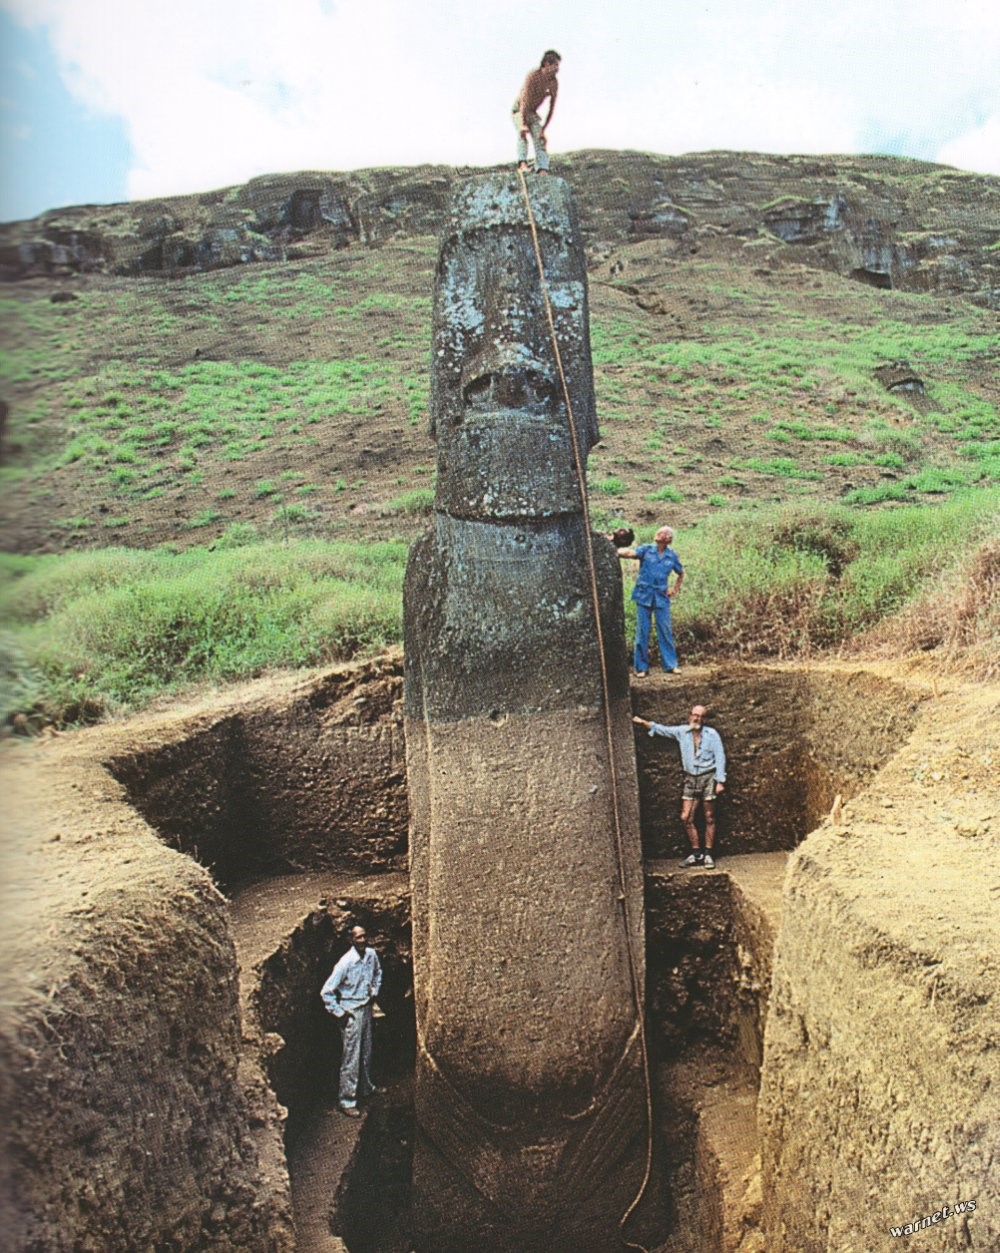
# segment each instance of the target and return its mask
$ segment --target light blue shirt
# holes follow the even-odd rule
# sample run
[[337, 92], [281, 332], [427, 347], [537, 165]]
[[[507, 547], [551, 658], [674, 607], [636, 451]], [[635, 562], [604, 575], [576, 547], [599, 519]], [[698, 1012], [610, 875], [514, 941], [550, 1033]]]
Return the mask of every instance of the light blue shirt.
[[367, 946], [362, 957], [353, 945], [340, 959], [321, 990], [321, 996], [328, 1011], [338, 1018], [343, 1016], [345, 1011], [354, 1011], [359, 1009], [377, 996], [381, 985], [382, 972], [378, 956], [373, 948]]
[[726, 783], [726, 759], [721, 737], [714, 728], [706, 726], [700, 727], [699, 751], [695, 752], [693, 728], [688, 724], [669, 726], [651, 722], [648, 733], [676, 740], [679, 744], [683, 771], [690, 774], [704, 774], [714, 771], [716, 782]]

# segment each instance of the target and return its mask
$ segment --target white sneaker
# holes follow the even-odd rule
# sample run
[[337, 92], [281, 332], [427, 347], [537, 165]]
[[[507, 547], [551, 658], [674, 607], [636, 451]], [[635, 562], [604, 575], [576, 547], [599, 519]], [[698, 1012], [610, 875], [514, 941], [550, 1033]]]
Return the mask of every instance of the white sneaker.
[[706, 852], [701, 864], [707, 869], [715, 868], [715, 862], [710, 852]]

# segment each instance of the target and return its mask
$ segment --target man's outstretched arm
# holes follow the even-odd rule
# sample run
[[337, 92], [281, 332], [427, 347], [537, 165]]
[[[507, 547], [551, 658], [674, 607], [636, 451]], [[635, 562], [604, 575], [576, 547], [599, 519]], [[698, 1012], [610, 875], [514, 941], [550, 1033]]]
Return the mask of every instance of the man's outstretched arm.
[[677, 740], [680, 733], [687, 728], [684, 726], [669, 726], [650, 721], [645, 720], [637, 716], [633, 716], [633, 722], [646, 728], [650, 736], [656, 735]]

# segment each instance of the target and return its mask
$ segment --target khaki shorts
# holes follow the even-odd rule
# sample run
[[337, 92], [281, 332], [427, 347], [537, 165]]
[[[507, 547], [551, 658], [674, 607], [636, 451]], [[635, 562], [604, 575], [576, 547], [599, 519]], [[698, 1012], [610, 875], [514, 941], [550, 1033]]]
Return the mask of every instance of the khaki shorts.
[[716, 797], [715, 788], [715, 772], [711, 772], [695, 775], [684, 772], [683, 783], [682, 799], [696, 799], [704, 801], [714, 801]]

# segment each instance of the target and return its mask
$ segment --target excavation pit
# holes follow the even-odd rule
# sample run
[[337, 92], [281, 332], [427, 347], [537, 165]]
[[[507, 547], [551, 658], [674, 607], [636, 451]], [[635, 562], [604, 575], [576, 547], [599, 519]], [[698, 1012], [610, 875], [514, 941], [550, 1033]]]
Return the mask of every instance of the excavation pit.
[[[12, 1027], [4, 1032], [6, 1071], [17, 1078], [2, 1092], [11, 1129], [12, 1233], [24, 1248], [388, 1249], [405, 1236], [408, 1079], [413, 1054], [400, 663], [393, 657], [283, 687], [271, 682], [216, 707], [98, 729], [21, 754], [10, 768], [13, 828], [23, 828], [25, 855], [12, 880], [25, 885], [4, 923], [24, 924], [8, 951]], [[877, 873], [882, 936], [877, 976], [891, 989], [910, 985], [915, 941], [902, 922], [924, 870], [914, 861], [897, 862], [918, 840], [936, 852], [927, 864], [938, 913], [921, 918], [923, 951], [936, 952], [932, 999], [920, 1011], [944, 1022], [961, 1009], [963, 1042], [990, 1010], [974, 936], [982, 933], [988, 875], [978, 859], [991, 829], [977, 760], [956, 751], [945, 813], [924, 804], [935, 783], [925, 759], [934, 740], [935, 779], [948, 775], [948, 734], [957, 742], [988, 742], [979, 699], [960, 694], [935, 700], [932, 726], [922, 706], [931, 693], [847, 666], [691, 672], [649, 680], [634, 694], [636, 713], [667, 722], [681, 722], [694, 701], [708, 704], [730, 754], [718, 871], [681, 872], [676, 751], [667, 741], [637, 736], [647, 887], [647, 1014], [655, 1063], [657, 1165], [641, 1238], [669, 1252], [732, 1247], [767, 1220], [760, 1201], [762, 1178], [780, 1212], [767, 1248], [809, 1247], [796, 1232], [807, 1231], [812, 1178], [845, 1199], [843, 1211], [863, 1216], [866, 1206], [846, 1205], [856, 1178], [845, 1165], [817, 1160], [808, 1172], [787, 1175], [784, 1140], [802, 1154], [799, 1129], [841, 1108], [834, 1086], [851, 1073], [835, 1042], [850, 1033], [859, 1056], [877, 1038], [857, 1004], [853, 1023], [832, 1028], [838, 998], [824, 985], [821, 1009], [811, 1008], [811, 966], [869, 963], [864, 917], [853, 917]], [[337, 1067], [335, 1024], [323, 1013], [318, 988], [347, 941], [349, 925], [363, 921], [386, 964], [377, 1060], [390, 1089], [359, 1127], [331, 1113]], [[959, 1057], [973, 1079], [960, 1086], [968, 1131], [934, 1124], [946, 1105], [910, 1107], [898, 1143], [962, 1141], [971, 1170], [982, 1155], [970, 1136], [984, 1124], [978, 1053], [964, 1043]], [[798, 938], [782, 946], [778, 895], [788, 853], [808, 831], [820, 829], [792, 861], [785, 905]], [[805, 967], [795, 964], [811, 918], [830, 912], [840, 918]], [[373, 1186], [392, 1194], [384, 1235], [364, 1234]], [[819, 1110], [800, 1110], [813, 1085], [785, 1076], [804, 1075], [821, 1047]], [[895, 1056], [878, 1048], [864, 1066], [892, 1070]], [[938, 1035], [898, 1022], [931, 1053]], [[952, 842], [962, 847], [962, 883], [952, 886]], [[393, 1163], [387, 1181], [371, 1164], [385, 1158]]]
[[[355, 921], [363, 923], [386, 962], [385, 1020], [379, 1024], [379, 1060], [383, 1075], [404, 1074], [413, 1043], [412, 986], [405, 879], [397, 870], [406, 854], [406, 799], [402, 760], [399, 670], [377, 667], [350, 685], [333, 679], [285, 712], [262, 708], [218, 721], [191, 738], [112, 762], [133, 803], [169, 845], [203, 862], [229, 897], [242, 970], [259, 972], [244, 991], [244, 1016], [258, 1024], [269, 1086], [288, 1114], [284, 1143], [291, 1162], [310, 1160], [310, 1142], [326, 1143], [343, 1122], [334, 1111], [338, 1032], [316, 995]], [[910, 731], [918, 703], [900, 701], [898, 689], [869, 675], [838, 677], [746, 669], [728, 673], [652, 679], [634, 693], [636, 711], [647, 718], [681, 723], [692, 703], [706, 703], [728, 746], [730, 794], [719, 806], [719, 850], [728, 855], [790, 849], [824, 817], [836, 797], [850, 797]], [[688, 1142], [699, 1092], [680, 1059], [692, 1048], [723, 1058], [744, 1106], [759, 1074], [770, 959], [750, 978], [739, 962], [752, 960], [728, 874], [672, 876], [661, 869], [650, 881], [647, 1011], [661, 1067], [688, 1096], [662, 1102], [672, 1144]], [[399, 1210], [382, 1224], [398, 1233], [408, 1229], [399, 1181], [399, 1127], [413, 1112], [397, 1099], [392, 1116], [377, 1115], [343, 1163], [334, 1220], [354, 1246], [376, 1248], [362, 1234], [366, 1195], [394, 1196]], [[637, 734], [644, 853], [649, 860], [679, 850], [677, 753], [673, 743]], [[687, 1195], [683, 1160], [654, 1188], [642, 1218], [661, 1239], [669, 1224], [670, 1194]], [[296, 1201], [304, 1222], [317, 1222], [306, 1201]], [[347, 868], [365, 872], [365, 880], [344, 880]], [[288, 902], [297, 902], [301, 917], [291, 917]], [[274, 932], [281, 916], [286, 918], [284, 934]], [[302, 1190], [293, 1172], [292, 1198]], [[783, 857], [770, 871], [780, 879]]]
[[[362, 669], [349, 679], [336, 674], [279, 710], [262, 705], [211, 722], [188, 736], [112, 758], [107, 767], [124, 786], [131, 803], [167, 845], [200, 861], [227, 895], [249, 882], [296, 871], [349, 870], [367, 874], [407, 869], [407, 806], [399, 665], [382, 662]], [[790, 850], [824, 818], [837, 796], [847, 801], [909, 737], [921, 702], [891, 682], [861, 671], [846, 674], [741, 667], [651, 679], [632, 694], [636, 714], [667, 724], [685, 722], [692, 703], [709, 705], [709, 720], [723, 735], [729, 763], [729, 794], [717, 805], [721, 854]], [[661, 738], [636, 735], [644, 857], [661, 857], [681, 848], [678, 822], [679, 771], [676, 747]]]

